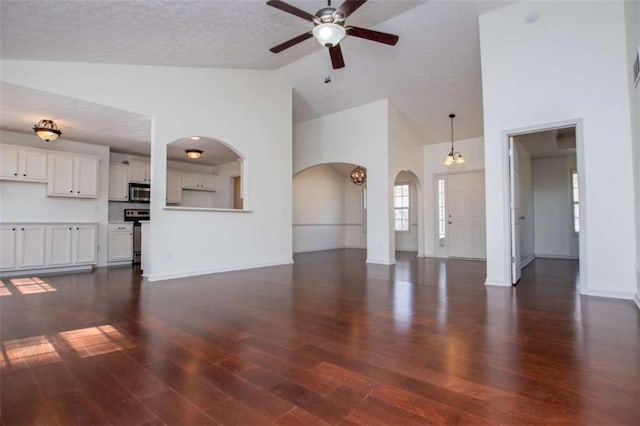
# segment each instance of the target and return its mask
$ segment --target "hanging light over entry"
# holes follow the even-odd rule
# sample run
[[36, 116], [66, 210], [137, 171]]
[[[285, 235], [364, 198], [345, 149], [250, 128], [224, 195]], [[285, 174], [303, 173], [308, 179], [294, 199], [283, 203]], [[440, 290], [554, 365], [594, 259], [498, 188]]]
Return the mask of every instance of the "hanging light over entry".
[[445, 166], [449, 166], [453, 164], [464, 164], [465, 160], [460, 152], [455, 151], [454, 146], [453, 123], [453, 119], [455, 118], [455, 114], [448, 114], [451, 122], [451, 149], [444, 162]]

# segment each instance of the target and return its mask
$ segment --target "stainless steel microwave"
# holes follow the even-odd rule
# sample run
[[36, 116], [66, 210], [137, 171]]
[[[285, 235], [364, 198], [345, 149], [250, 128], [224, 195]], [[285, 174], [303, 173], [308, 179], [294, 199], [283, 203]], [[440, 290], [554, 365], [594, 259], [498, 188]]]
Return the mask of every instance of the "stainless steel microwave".
[[133, 183], [129, 183], [129, 202], [150, 203], [150, 184]]

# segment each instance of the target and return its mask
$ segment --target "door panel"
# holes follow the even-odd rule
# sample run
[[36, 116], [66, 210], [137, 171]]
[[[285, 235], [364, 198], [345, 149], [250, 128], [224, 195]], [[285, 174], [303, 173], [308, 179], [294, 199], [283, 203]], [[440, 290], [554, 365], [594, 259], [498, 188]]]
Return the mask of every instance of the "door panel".
[[484, 172], [473, 172], [449, 175], [447, 179], [447, 199], [449, 207], [448, 215], [449, 239], [449, 256], [461, 258], [486, 258], [486, 251], [484, 187]]
[[511, 203], [510, 207], [511, 241], [511, 256], [512, 284], [516, 284], [520, 280], [522, 267], [521, 256], [520, 229], [520, 186], [518, 146], [514, 141], [514, 137], [509, 137], [510, 178], [510, 193]]

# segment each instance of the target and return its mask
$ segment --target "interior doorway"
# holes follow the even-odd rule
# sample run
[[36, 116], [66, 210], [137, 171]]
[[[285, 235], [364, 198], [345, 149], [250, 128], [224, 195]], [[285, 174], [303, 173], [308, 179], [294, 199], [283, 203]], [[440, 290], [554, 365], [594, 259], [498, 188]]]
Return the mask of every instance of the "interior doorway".
[[233, 184], [233, 209], [243, 209], [243, 205], [242, 188], [241, 176], [236, 176], [232, 178]]
[[414, 252], [419, 253], [421, 242], [420, 236], [421, 234], [423, 214], [421, 214], [420, 201], [422, 197], [420, 183], [415, 173], [406, 170], [398, 173], [394, 181], [393, 192], [393, 218], [395, 245], [395, 251]]
[[575, 262], [580, 260], [580, 240], [584, 231], [581, 218], [585, 212], [582, 205], [581, 188], [582, 177], [577, 156], [577, 145], [576, 124], [563, 127], [559, 127], [509, 136], [509, 161], [511, 260], [511, 282], [515, 285], [520, 279], [524, 268], [537, 258], [563, 259]]

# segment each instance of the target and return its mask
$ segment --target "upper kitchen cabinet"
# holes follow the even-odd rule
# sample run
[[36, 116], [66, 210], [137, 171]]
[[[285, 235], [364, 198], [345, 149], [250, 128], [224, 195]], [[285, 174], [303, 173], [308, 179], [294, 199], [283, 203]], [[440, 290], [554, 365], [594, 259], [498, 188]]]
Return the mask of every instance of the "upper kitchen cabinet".
[[56, 152], [58, 153], [50, 153], [48, 161], [49, 174], [47, 195], [52, 196], [58, 196], [88, 198], [98, 198], [99, 159], [95, 157], [83, 156]]
[[129, 182], [140, 183], [151, 183], [150, 170], [150, 164], [146, 163], [134, 161], [130, 161], [128, 170], [129, 176]]
[[128, 201], [128, 191], [129, 175], [128, 171], [129, 167], [125, 165], [116, 165], [112, 164], [109, 168], [109, 201]]
[[47, 181], [47, 152], [33, 149], [27, 149], [16, 146], [8, 145], [0, 145], [0, 179], [46, 183]]
[[216, 187], [216, 176], [209, 174], [184, 174], [182, 177], [182, 189], [187, 189], [207, 191], [215, 191]]

